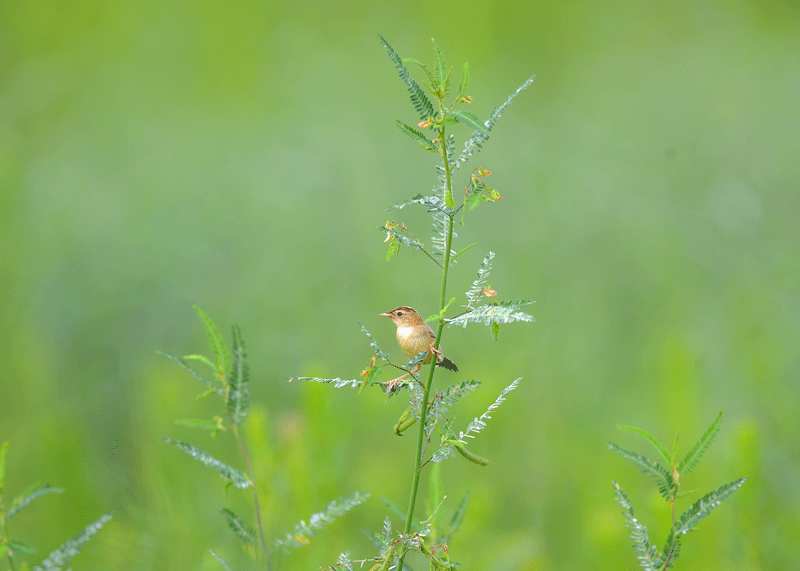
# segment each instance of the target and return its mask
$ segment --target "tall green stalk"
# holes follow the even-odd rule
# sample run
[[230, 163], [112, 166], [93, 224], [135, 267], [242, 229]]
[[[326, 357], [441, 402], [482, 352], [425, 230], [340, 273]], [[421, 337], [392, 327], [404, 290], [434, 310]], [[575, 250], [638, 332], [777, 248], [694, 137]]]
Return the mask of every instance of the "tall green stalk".
[[[424, 448], [429, 400], [433, 378], [437, 362], [434, 357], [431, 362], [427, 381], [425, 387], [421, 411], [411, 491], [404, 530], [405, 535], [410, 533], [422, 466], [422, 456]], [[444, 261], [442, 271], [442, 281], [439, 312], [444, 309], [446, 301], [446, 291], [448, 272], [450, 264], [453, 229], [453, 215], [447, 215], [447, 235], [444, 252]], [[445, 142], [445, 128], [443, 127], [438, 131], [442, 142], [442, 154], [446, 176], [446, 195], [451, 197], [451, 170]], [[444, 321], [439, 319], [434, 347], [439, 348], [444, 325]], [[403, 567], [405, 554], [401, 554], [397, 571], [402, 571]]]

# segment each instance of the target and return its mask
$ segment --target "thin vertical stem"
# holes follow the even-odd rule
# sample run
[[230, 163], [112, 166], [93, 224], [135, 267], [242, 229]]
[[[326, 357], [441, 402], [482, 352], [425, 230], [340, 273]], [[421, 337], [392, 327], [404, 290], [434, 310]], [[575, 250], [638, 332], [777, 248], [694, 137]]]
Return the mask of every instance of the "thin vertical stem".
[[[427, 424], [428, 405], [436, 363], [435, 357], [431, 362], [427, 381], [425, 387], [422, 405], [411, 491], [404, 530], [405, 536], [410, 533], [422, 466], [422, 455], [424, 447]], [[440, 304], [440, 312], [445, 308], [447, 277], [451, 256], [451, 249], [453, 233], [453, 215], [447, 215], [447, 235], [445, 243]], [[442, 142], [442, 155], [446, 176], [446, 185], [445, 192], [446, 196], [451, 194], [451, 172], [445, 139], [445, 130], [443, 126], [439, 131], [439, 135]], [[434, 348], [438, 349], [440, 343], [444, 322], [439, 320]], [[398, 571], [403, 571], [405, 553], [402, 553], [399, 560]]]
[[270, 557], [265, 537], [259, 499], [254, 474], [253, 468], [239, 432], [238, 427], [234, 421], [228, 406], [228, 414], [233, 430], [234, 435], [244, 459], [247, 467], [253, 491], [254, 506], [261, 545], [265, 560], [266, 571], [270, 571], [271, 567]]

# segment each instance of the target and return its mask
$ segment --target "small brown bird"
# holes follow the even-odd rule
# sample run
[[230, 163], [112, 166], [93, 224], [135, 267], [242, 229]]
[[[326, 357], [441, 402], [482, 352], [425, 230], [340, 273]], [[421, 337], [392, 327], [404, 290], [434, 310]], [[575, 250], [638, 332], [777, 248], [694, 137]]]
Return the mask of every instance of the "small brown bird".
[[[420, 353], [426, 351], [430, 352], [422, 363], [429, 364], [432, 359], [432, 355], [436, 354], [437, 365], [453, 371], [458, 371], [458, 366], [434, 347], [436, 336], [434, 332], [424, 321], [420, 314], [411, 307], [401, 306], [389, 312], [378, 314], [391, 319], [397, 327], [396, 335], [399, 346], [408, 357], [413, 357]], [[411, 374], [408, 373], [389, 382], [393, 385]], [[418, 364], [414, 373], [420, 370], [422, 364]]]

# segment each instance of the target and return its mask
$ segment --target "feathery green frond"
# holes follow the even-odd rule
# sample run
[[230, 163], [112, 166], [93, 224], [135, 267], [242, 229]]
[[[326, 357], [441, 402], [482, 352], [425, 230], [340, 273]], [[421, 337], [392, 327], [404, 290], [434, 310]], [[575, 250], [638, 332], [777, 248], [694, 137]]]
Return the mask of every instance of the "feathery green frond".
[[435, 58], [434, 75], [435, 87], [435, 91], [439, 92], [441, 97], [445, 96], [448, 90], [449, 76], [450, 75], [444, 54], [435, 42], [433, 42], [433, 47]]
[[421, 132], [399, 120], [395, 120], [396, 124], [401, 131], [413, 139], [424, 149], [436, 152], [436, 145]]
[[247, 361], [247, 355], [244, 343], [241, 336], [241, 332], [239, 326], [233, 326], [233, 345], [235, 362], [230, 376], [228, 396], [228, 405], [229, 413], [233, 422], [237, 425], [241, 424], [247, 416], [248, 410], [250, 392], [248, 387], [249, 377], [249, 367]]
[[469, 309], [482, 297], [484, 289], [487, 283], [492, 267], [492, 261], [495, 255], [495, 253], [491, 251], [483, 259], [480, 266], [477, 271], [477, 278], [473, 283], [469, 290], [465, 293], [468, 301], [466, 308]]
[[375, 228], [389, 235], [394, 239], [405, 246], [419, 250], [424, 250], [424, 246], [417, 240], [409, 237], [394, 229], [386, 226], [375, 227]]
[[453, 448], [457, 446], [461, 448], [466, 445], [466, 438], [473, 438], [487, 425], [485, 421], [491, 419], [491, 413], [501, 405], [505, 400], [506, 395], [517, 387], [521, 377], [519, 377], [503, 390], [494, 403], [479, 417], [470, 422], [464, 431], [461, 431], [457, 437], [449, 438], [434, 452], [430, 460], [434, 462], [440, 462], [455, 455]]
[[470, 112], [455, 110], [446, 110], [446, 116], [453, 119], [475, 131], [484, 133], [488, 132], [487, 128], [476, 115]]
[[450, 525], [450, 532], [447, 539], [449, 540], [449, 535], [451, 535], [459, 530], [463, 522], [466, 513], [467, 507], [471, 494], [471, 490], [468, 488], [458, 505], [451, 518]]
[[288, 552], [288, 547], [301, 547], [309, 542], [308, 537], [316, 535], [316, 532], [322, 529], [334, 521], [336, 516], [341, 516], [350, 510], [366, 501], [370, 494], [357, 492], [355, 493], [330, 502], [322, 512], [312, 514], [308, 522], [302, 521], [295, 525], [292, 533], [287, 533], [283, 540], [277, 540], [273, 549], [282, 548]]
[[501, 405], [505, 400], [506, 395], [513, 390], [517, 388], [519, 381], [523, 378], [519, 377], [503, 390], [493, 404], [488, 407], [487, 411], [477, 418], [472, 421], [467, 427], [465, 431], [459, 434], [458, 441], [462, 444], [466, 444], [464, 439], [468, 437], [472, 438], [486, 426], [485, 420], [491, 419], [491, 413]]
[[112, 518], [111, 514], [105, 514], [87, 526], [71, 539], [67, 541], [57, 549], [50, 553], [48, 557], [38, 566], [33, 567], [35, 571], [60, 571], [74, 556], [78, 554], [83, 546]]
[[681, 461], [678, 465], [677, 470], [682, 478], [692, 472], [706, 452], [715, 438], [719, 431], [721, 422], [723, 415], [722, 409], [715, 419], [700, 439]]
[[482, 385], [481, 381], [476, 379], [474, 380], [466, 380], [448, 387], [442, 392], [436, 394], [429, 408], [429, 416], [441, 416], [448, 411], [449, 407], [453, 405], [457, 399], [466, 396], [469, 392], [474, 391]]
[[228, 508], [218, 506], [218, 509], [225, 519], [229, 527], [238, 538], [245, 544], [256, 545], [257, 539], [256, 531], [245, 523], [243, 519]]
[[402, 60], [396, 52], [380, 34], [379, 39], [381, 43], [387, 51], [388, 55], [395, 65], [403, 82], [407, 85], [412, 103], [417, 111], [421, 120], [435, 115], [435, 109], [425, 94], [416, 81], [412, 79]]
[[220, 379], [224, 379], [224, 375], [231, 369], [231, 361], [227, 346], [217, 327], [208, 315], [198, 306], [194, 305], [193, 308], [200, 317], [205, 329], [215, 360], [217, 374]]
[[648, 571], [656, 571], [663, 563], [663, 559], [658, 553], [656, 546], [650, 544], [647, 529], [644, 525], [640, 524], [635, 515], [629, 499], [617, 482], [613, 482], [615, 500], [623, 509], [623, 515], [626, 522], [626, 526], [631, 532], [630, 538], [634, 541], [634, 548], [641, 565]]
[[500, 302], [495, 305], [487, 305], [479, 306], [472, 310], [448, 320], [447, 321], [448, 326], [455, 325], [460, 325], [464, 327], [471, 323], [481, 323], [485, 325], [490, 325], [493, 323], [498, 323], [502, 324], [520, 321], [530, 322], [535, 321], [534, 317], [521, 311], [522, 308], [535, 302], [532, 300], [520, 300], [516, 301], [508, 301]]
[[12, 506], [6, 514], [6, 520], [11, 519], [16, 513], [29, 504], [35, 499], [44, 495], [55, 493], [64, 493], [63, 489], [58, 488], [48, 485], [41, 485], [28, 492], [23, 493], [21, 497], [14, 500]]
[[31, 555], [37, 553], [38, 550], [18, 540], [14, 539], [9, 539], [7, 544], [7, 548], [14, 553]]
[[368, 338], [370, 342], [369, 344], [373, 349], [375, 354], [380, 358], [386, 361], [389, 361], [389, 356], [381, 350], [378, 344], [376, 339], [372, 336], [364, 326], [364, 325], [359, 322], [362, 330]]
[[227, 561], [214, 551], [210, 549], [209, 550], [209, 551], [220, 563], [225, 571], [231, 571], [231, 569], [228, 564]]
[[424, 196], [421, 194], [417, 194], [412, 199], [393, 205], [386, 209], [387, 212], [393, 209], [400, 209], [413, 204], [422, 204], [427, 208], [429, 212], [439, 212], [448, 216], [456, 214], [456, 210], [446, 205], [443, 199], [438, 196]]
[[466, 61], [463, 66], [462, 72], [458, 87], [457, 98], [465, 96], [468, 88], [470, 76], [469, 75], [469, 67]]
[[723, 485], [704, 496], [696, 502], [681, 515], [676, 528], [678, 534], [684, 534], [692, 530], [697, 524], [701, 520], [708, 516], [713, 509], [717, 507], [726, 499], [741, 487], [748, 478], [740, 478]]
[[218, 460], [206, 452], [187, 443], [169, 438], [164, 438], [165, 442], [173, 444], [180, 449], [205, 465], [214, 469], [219, 473], [221, 477], [238, 488], [246, 488], [252, 484], [245, 475], [240, 471]]
[[642, 429], [636, 427], [625, 425], [616, 425], [619, 429], [634, 433], [640, 436], [649, 442], [654, 448], [658, 454], [660, 461], [669, 466], [672, 466], [672, 461], [666, 448], [650, 433]]
[[201, 382], [212, 391], [222, 395], [225, 393], [225, 389], [218, 384], [207, 379], [182, 359], [171, 354], [161, 351], [157, 351], [158, 354], [162, 355], [176, 362], [189, 372], [190, 374]]
[[668, 468], [663, 466], [657, 462], [649, 459], [644, 456], [613, 443], [608, 442], [609, 449], [631, 462], [644, 473], [656, 479], [657, 486], [662, 497], [668, 500], [675, 490], [675, 482]]
[[503, 104], [493, 110], [488, 120], [484, 122], [485, 131], [475, 130], [465, 145], [464, 149], [459, 157], [453, 164], [458, 168], [464, 163], [481, 150], [483, 145], [489, 137], [489, 133], [501, 116], [510, 102], [533, 82], [534, 78], [532, 77], [527, 80], [515, 91], [511, 94]]
[[340, 378], [328, 379], [330, 378], [323, 378], [300, 376], [302, 377], [293, 377], [288, 380], [293, 381], [307, 381], [311, 382], [333, 384], [335, 389], [349, 386], [353, 388], [358, 388], [364, 383], [363, 379], [358, 379], [344, 380]]

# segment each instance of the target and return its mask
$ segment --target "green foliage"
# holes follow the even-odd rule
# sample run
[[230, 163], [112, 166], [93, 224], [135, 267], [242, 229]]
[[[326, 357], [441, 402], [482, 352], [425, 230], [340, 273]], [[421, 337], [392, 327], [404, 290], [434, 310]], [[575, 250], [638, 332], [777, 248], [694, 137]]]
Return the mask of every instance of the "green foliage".
[[473, 457], [465, 450], [466, 442], [465, 438], [473, 438], [482, 430], [487, 426], [486, 421], [490, 419], [492, 412], [498, 408], [505, 400], [506, 395], [517, 387], [521, 378], [518, 378], [503, 390], [494, 403], [481, 416], [476, 418], [468, 424], [465, 430], [460, 432], [456, 437], [449, 426], [443, 429], [442, 444], [431, 457], [431, 461], [436, 462], [440, 462], [450, 457], [454, 456], [454, 448], [469, 460], [482, 465], [486, 465], [487, 461], [477, 456]]
[[685, 476], [692, 472], [698, 463], [710, 446], [719, 431], [720, 426], [722, 419], [723, 412], [721, 410], [714, 422], [709, 427], [700, 439], [690, 451], [686, 455], [677, 466], [677, 471], [681, 476]]
[[[197, 306], [192, 307], [200, 317], [203, 323], [214, 358], [215, 372], [218, 379], [223, 379], [226, 373], [231, 370], [231, 363], [230, 354], [223, 338], [215, 324], [205, 312]], [[202, 359], [207, 363], [210, 362], [206, 359]]]
[[[8, 523], [14, 516], [38, 498], [47, 495], [57, 493], [63, 493], [64, 490], [48, 485], [37, 485], [31, 486], [18, 496], [12, 499], [10, 503], [10, 508], [6, 511], [4, 494], [6, 481], [6, 464], [9, 441], [4, 441], [0, 447], [0, 556], [4, 556], [7, 560], [9, 569], [14, 570], [14, 556], [24, 554], [35, 554], [37, 550], [9, 534]], [[109, 514], [105, 514], [94, 522], [88, 525], [80, 532], [51, 553], [39, 566], [35, 566], [34, 570], [58, 571], [80, 552], [83, 545], [102, 528], [104, 524], [113, 517]], [[27, 564], [23, 563], [23, 568], [27, 569]]]
[[412, 103], [417, 111], [421, 120], [434, 115], [435, 113], [433, 106], [416, 81], [411, 78], [401, 59], [390, 45], [380, 36], [379, 37], [381, 42], [386, 49], [391, 60], [395, 63], [401, 78], [408, 87]]
[[533, 83], [534, 77], [531, 77], [509, 96], [503, 104], [493, 110], [488, 119], [484, 124], [485, 129], [474, 131], [469, 139], [466, 143], [463, 151], [454, 164], [458, 169], [463, 164], [467, 162], [477, 153], [482, 149], [489, 136], [488, 132], [492, 129], [512, 100]]
[[248, 488], [252, 483], [241, 471], [215, 458], [208, 453], [194, 446], [187, 443], [169, 438], [164, 438], [165, 442], [173, 444], [186, 453], [203, 464], [217, 471], [220, 475], [226, 481], [228, 485], [233, 485], [239, 488]]
[[686, 456], [678, 464], [677, 459], [677, 438], [674, 455], [670, 458], [665, 447], [651, 434], [642, 429], [629, 426], [620, 426], [620, 428], [638, 435], [645, 439], [656, 451], [661, 461], [670, 464], [669, 469], [656, 461], [612, 443], [608, 444], [610, 449], [631, 462], [643, 472], [655, 479], [660, 493], [665, 500], [670, 502], [672, 514], [672, 524], [669, 535], [661, 552], [651, 544], [645, 527], [636, 519], [630, 500], [617, 482], [613, 481], [615, 500], [623, 509], [623, 515], [634, 542], [634, 549], [642, 567], [650, 571], [672, 568], [680, 552], [681, 539], [690, 531], [717, 506], [743, 485], [747, 478], [740, 478], [724, 485], [710, 492], [694, 503], [677, 519], [675, 509], [682, 477], [687, 476], [696, 466], [709, 447], [719, 430], [723, 414], [721, 410], [716, 418]]
[[249, 390], [247, 386], [249, 381], [249, 368], [247, 362], [247, 356], [244, 343], [241, 337], [241, 332], [238, 326], [233, 326], [233, 344], [235, 363], [231, 370], [227, 404], [230, 417], [232, 422], [239, 426], [247, 416], [247, 410], [249, 402]]
[[220, 506], [218, 509], [225, 519], [229, 527], [233, 532], [244, 544], [257, 545], [257, 535], [255, 530], [250, 526], [246, 524], [244, 520], [230, 509]]
[[[207, 387], [210, 392], [215, 392], [221, 395], [225, 395], [225, 388], [207, 379], [201, 374], [188, 364], [185, 360], [168, 353], [161, 351], [156, 352], [176, 362]], [[204, 357], [195, 355], [191, 356], [186, 357], [204, 362], [213, 368], [213, 364]]]
[[33, 571], [61, 571], [62, 568], [69, 563], [72, 558], [79, 553], [82, 547], [112, 518], [111, 514], [105, 514], [84, 528], [76, 535], [49, 554], [47, 558], [43, 560], [40, 566], [35, 566]]
[[503, 324], [519, 321], [530, 322], [535, 321], [534, 317], [521, 311], [522, 308], [535, 302], [532, 300], [520, 300], [518, 301], [508, 301], [500, 302], [490, 305], [485, 305], [476, 307], [447, 321], [448, 325], [461, 325], [463, 328], [472, 323], [480, 323], [488, 326], [494, 323]]
[[283, 549], [287, 552], [289, 547], [301, 547], [309, 543], [309, 537], [333, 522], [337, 516], [341, 516], [368, 499], [369, 493], [355, 493], [348, 496], [330, 502], [322, 512], [312, 514], [308, 522], [304, 520], [295, 525], [292, 533], [287, 533], [284, 539], [275, 541], [273, 549]]
[[59, 493], [64, 493], [63, 489], [53, 487], [49, 485], [42, 485], [34, 487], [31, 491], [22, 492], [24, 493], [12, 502], [12, 506], [5, 515], [6, 521], [10, 520], [17, 512], [29, 504], [35, 499], [46, 494]]
[[[443, 102], [449, 91], [452, 70], [440, 48], [433, 42], [434, 62], [431, 68], [416, 60], [402, 59], [383, 37], [379, 37], [410, 93], [411, 102], [419, 117], [418, 129], [400, 120], [395, 121], [397, 126], [425, 150], [436, 152], [442, 160], [435, 168], [436, 183], [431, 195], [418, 194], [389, 208], [399, 210], [411, 205], [421, 205], [431, 214], [433, 233], [429, 246], [418, 239], [403, 222], [390, 221], [380, 228], [389, 243], [387, 260], [398, 254], [403, 246], [424, 253], [442, 272], [439, 310], [425, 322], [438, 322], [433, 352], [441, 341], [444, 325], [478, 323], [487, 324], [496, 340], [499, 333], [499, 324], [517, 321], [533, 321], [533, 317], [520, 310], [531, 301], [494, 302], [497, 293], [488, 287], [487, 281], [494, 253], [490, 252], [483, 260], [476, 279], [467, 293], [467, 305], [462, 313], [447, 319], [446, 314], [454, 300], [446, 295], [449, 269], [459, 256], [476, 244], [471, 244], [456, 252], [452, 244], [458, 236], [454, 229], [454, 219], [460, 209], [473, 209], [481, 203], [499, 200], [501, 196], [485, 185], [483, 178], [491, 172], [480, 167], [470, 176], [463, 206], [456, 207], [453, 197], [453, 171], [479, 149], [507, 105], [519, 92], [530, 84], [529, 80], [492, 113], [489, 120], [483, 122], [472, 112], [454, 107], [473, 101], [467, 94], [469, 83], [469, 66], [464, 64], [455, 101], [448, 105]], [[403, 570], [406, 553], [418, 552], [423, 554], [433, 569], [453, 569], [446, 548], [444, 558], [438, 557], [435, 515], [444, 496], [438, 468], [432, 468], [429, 490], [430, 518], [417, 526], [413, 517], [421, 471], [430, 461], [437, 462], [458, 454], [475, 464], [486, 465], [488, 461], [466, 449], [466, 438], [472, 438], [484, 428], [492, 413], [504, 400], [507, 393], [516, 388], [520, 378], [509, 385], [483, 415], [475, 419], [456, 435], [452, 427], [454, 419], [443, 416], [458, 399], [476, 390], [482, 384], [476, 380], [464, 380], [441, 391], [432, 390], [436, 361], [431, 359], [426, 381], [418, 377], [418, 371], [430, 351], [423, 351], [405, 365], [391, 363], [370, 333], [361, 325], [374, 352], [369, 365], [361, 374], [363, 381], [298, 377], [310, 381], [362, 388], [378, 385], [391, 396], [404, 388], [408, 389], [409, 405], [393, 428], [395, 435], [403, 435], [408, 428], [419, 422], [411, 492], [407, 512], [390, 500], [383, 499], [390, 511], [405, 520], [403, 531], [391, 540], [391, 527], [373, 536], [381, 553], [377, 558], [360, 562], [378, 561], [374, 568]], [[458, 123], [474, 131], [460, 159], [454, 160], [456, 138], [445, 130]], [[423, 82], [438, 104], [436, 108], [409, 73], [403, 62], [414, 63], [422, 68], [427, 80]], [[375, 382], [376, 371], [385, 366], [392, 366], [407, 373], [387, 383]], [[466, 507], [466, 497], [454, 515], [447, 537], [460, 526]], [[441, 443], [427, 461], [423, 457], [433, 437], [434, 428], [440, 433]], [[348, 555], [341, 556], [336, 568], [349, 569], [354, 562]], [[491, 299], [493, 303], [481, 306], [475, 304], [484, 297]], [[435, 134], [432, 138], [424, 134], [428, 129]]]
[[[245, 344], [239, 326], [232, 326], [232, 357], [216, 326], [207, 314], [195, 307], [204, 325], [214, 358], [210, 359], [201, 355], [187, 357], [204, 363], [213, 369], [220, 386], [212, 385], [182, 359], [162, 353], [178, 363], [206, 385], [215, 387], [203, 395], [215, 392], [223, 397], [227, 421], [220, 415], [209, 421], [200, 420], [178, 421], [182, 425], [211, 431], [213, 436], [222, 431], [229, 431], [233, 436], [247, 468], [247, 473], [217, 459], [207, 452], [191, 444], [165, 437], [166, 442], [174, 445], [203, 464], [216, 470], [226, 482], [226, 488], [232, 485], [238, 488], [250, 488], [252, 492], [255, 526], [251, 525], [242, 517], [223, 505], [217, 507], [236, 537], [246, 546], [250, 545], [255, 548], [257, 558], [262, 557], [266, 568], [270, 570], [273, 551], [268, 548], [262, 518], [261, 505], [248, 452], [239, 430], [247, 417], [250, 395], [248, 387], [249, 379], [249, 368]], [[329, 504], [325, 511], [314, 515], [306, 528], [304, 522], [295, 527], [296, 534], [293, 540], [279, 541], [276, 545], [298, 546], [306, 536], [330, 523], [334, 517], [343, 514], [367, 499], [368, 495], [357, 493]], [[321, 382], [341, 382], [340, 387], [351, 382], [355, 387], [363, 381], [346, 381], [326, 379], [306, 379]], [[230, 568], [226, 560], [214, 551], [210, 551], [226, 571]], [[374, 350], [381, 352], [374, 339], [364, 330], [374, 345]]]

